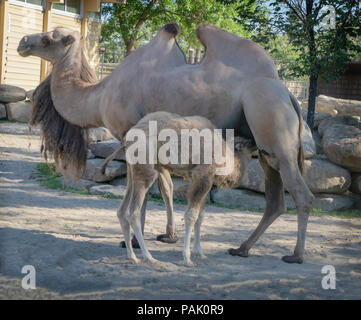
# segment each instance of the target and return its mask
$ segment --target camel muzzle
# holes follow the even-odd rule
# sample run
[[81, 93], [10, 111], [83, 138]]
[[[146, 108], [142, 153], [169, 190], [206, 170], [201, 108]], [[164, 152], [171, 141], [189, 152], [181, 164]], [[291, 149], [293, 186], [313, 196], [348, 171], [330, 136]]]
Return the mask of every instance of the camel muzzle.
[[19, 43], [19, 45], [17, 49], [18, 53], [23, 57], [26, 57], [30, 55], [30, 50], [32, 49], [32, 45], [29, 42], [29, 38], [28, 36], [24, 36]]

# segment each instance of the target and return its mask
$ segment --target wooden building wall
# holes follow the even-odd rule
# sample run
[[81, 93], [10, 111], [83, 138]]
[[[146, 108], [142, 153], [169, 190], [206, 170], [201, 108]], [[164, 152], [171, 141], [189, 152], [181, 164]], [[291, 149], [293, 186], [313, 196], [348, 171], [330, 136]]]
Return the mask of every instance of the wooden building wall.
[[[37, 57], [28, 57], [24, 58], [18, 55], [17, 50], [20, 39], [27, 34], [36, 33], [53, 30], [56, 27], [61, 26], [81, 32], [85, 39], [85, 45], [86, 53], [90, 61], [91, 66], [97, 71], [99, 63], [98, 43], [101, 27], [101, 22], [86, 19], [82, 21], [81, 17], [72, 17], [59, 13], [54, 10], [48, 11], [44, 10], [40, 7], [37, 9], [35, 5], [30, 8], [24, 5], [18, 4], [14, 1], [0, 0], [0, 84], [7, 84], [19, 86], [27, 90], [34, 89], [45, 76], [49, 73], [51, 68], [49, 64]], [[99, 9], [100, 2], [95, 0], [83, 0], [83, 8], [91, 11], [95, 11]], [[52, 8], [49, 2], [47, 9]]]

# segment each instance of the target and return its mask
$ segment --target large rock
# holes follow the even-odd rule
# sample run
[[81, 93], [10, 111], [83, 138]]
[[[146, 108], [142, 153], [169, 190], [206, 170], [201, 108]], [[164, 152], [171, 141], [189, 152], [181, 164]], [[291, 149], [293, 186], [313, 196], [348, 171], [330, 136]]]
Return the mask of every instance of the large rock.
[[[173, 185], [173, 196], [174, 200], [187, 201], [187, 195], [189, 184], [189, 180], [185, 180], [182, 178], [176, 177], [172, 177]], [[126, 177], [118, 177], [110, 182], [111, 185], [118, 186], [126, 186], [127, 182]], [[158, 187], [158, 181], [155, 181], [155, 182], [152, 186], [149, 191], [150, 195], [159, 197], [161, 196]], [[206, 198], [206, 202], [210, 202], [210, 194], [209, 192]]]
[[[90, 143], [89, 147], [90, 149], [96, 157], [105, 158], [112, 154], [120, 145], [120, 143], [117, 139], [113, 139], [111, 140], [94, 143]], [[126, 160], [125, 158], [125, 154], [123, 150], [121, 150], [114, 159], [119, 160]]]
[[[306, 182], [310, 189], [314, 193], [334, 193], [341, 194], [347, 191], [351, 183], [351, 177], [348, 171], [334, 164], [327, 160], [313, 159], [309, 159], [304, 162], [305, 171], [304, 176]], [[264, 173], [262, 168], [257, 159], [249, 159], [247, 171], [244, 175], [238, 187], [240, 187], [263, 193], [265, 192]]]
[[312, 158], [316, 153], [316, 148], [315, 141], [314, 141], [312, 133], [309, 127], [305, 121], [302, 123], [304, 123], [303, 134], [302, 133], [303, 138], [304, 152], [304, 158], [307, 159]]
[[[229, 207], [238, 207], [252, 210], [265, 210], [266, 206], [266, 200], [264, 195], [250, 191], [234, 189], [219, 189], [217, 188], [212, 191], [211, 197], [213, 202]], [[317, 195], [313, 203], [314, 208], [326, 211], [338, 211], [352, 209], [354, 206], [354, 200], [351, 196], [335, 195]], [[285, 194], [285, 202], [288, 210], [297, 208], [296, 207], [292, 198], [289, 194]]]
[[63, 177], [60, 177], [60, 182], [61, 182], [63, 186], [76, 190], [81, 191], [89, 191], [90, 188], [94, 186], [99, 185], [97, 183], [89, 180], [84, 179], [80, 179], [77, 181], [72, 181], [71, 179], [67, 179]]
[[26, 91], [22, 88], [10, 85], [3, 84], [1, 85], [0, 86], [0, 102], [5, 103], [16, 102], [20, 101], [25, 100], [26, 96]]
[[340, 125], [334, 125], [324, 130], [322, 141], [322, 146], [325, 153], [330, 160], [335, 163], [343, 167], [348, 169], [353, 172], [361, 172], [361, 129], [354, 126]]
[[6, 108], [4, 104], [0, 103], [0, 119], [7, 119]]
[[350, 191], [354, 193], [359, 194], [361, 195], [361, 174], [357, 174], [356, 173], [352, 174], [352, 182], [350, 187]]
[[[324, 120], [330, 118], [332, 118], [331, 114], [325, 113], [315, 112], [314, 115], [314, 125], [313, 129], [317, 129], [320, 123]], [[303, 114], [303, 118], [306, 123], [307, 119], [308, 110], [304, 110]]]
[[266, 206], [265, 196], [251, 191], [246, 190], [234, 189], [222, 189], [216, 188], [211, 191], [211, 199], [214, 203], [229, 207], [240, 207], [245, 209], [249, 209], [264, 210]]
[[122, 186], [116, 186], [108, 185], [104, 184], [106, 185], [98, 185], [90, 188], [89, 192], [92, 194], [96, 195], [109, 196], [124, 198], [124, 197], [126, 193], [126, 187]]
[[318, 127], [318, 132], [321, 138], [322, 137], [323, 137], [325, 130], [335, 125], [342, 125], [353, 126], [357, 128], [361, 128], [360, 117], [356, 116], [337, 116], [339, 117], [334, 117], [323, 120]]
[[106, 170], [104, 174], [101, 173], [101, 167], [105, 159], [94, 158], [96, 159], [87, 159], [86, 166], [83, 175], [83, 179], [90, 180], [96, 182], [106, 182], [114, 179], [115, 178], [126, 174], [126, 165], [124, 162], [116, 161], [111, 161], [107, 166]]
[[313, 193], [329, 193], [340, 194], [345, 193], [348, 189], [351, 183], [351, 176], [349, 172], [343, 168], [342, 168], [327, 160], [315, 159], [310, 160], [305, 160], [304, 165], [304, 175], [305, 181], [308, 186]]
[[92, 142], [96, 142], [110, 140], [115, 138], [111, 135], [111, 134], [108, 129], [104, 128], [97, 128], [93, 129], [90, 129], [89, 132], [89, 141]]
[[21, 101], [19, 102], [15, 102], [6, 104], [8, 120], [13, 121], [21, 122], [25, 123], [29, 122], [31, 110], [31, 102], [29, 101]]
[[316, 104], [315, 111], [318, 112], [328, 113], [331, 114], [333, 110], [337, 110], [337, 114], [340, 116], [346, 115], [357, 116], [361, 116], [361, 101], [356, 100], [352, 100], [340, 99], [327, 96], [323, 95], [319, 95], [316, 99]]

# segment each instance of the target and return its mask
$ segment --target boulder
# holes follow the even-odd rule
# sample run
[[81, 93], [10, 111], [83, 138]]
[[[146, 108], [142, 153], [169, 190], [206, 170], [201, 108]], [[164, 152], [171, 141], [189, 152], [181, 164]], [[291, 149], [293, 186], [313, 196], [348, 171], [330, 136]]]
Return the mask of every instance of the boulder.
[[[93, 143], [90, 143], [89, 147], [95, 156], [101, 158], [105, 158], [112, 154], [120, 145], [120, 143], [117, 139], [113, 139], [111, 140]], [[119, 160], [126, 160], [125, 158], [125, 154], [123, 150], [121, 150], [114, 159]]]
[[[265, 210], [266, 206], [266, 200], [264, 195], [250, 191], [234, 189], [217, 189], [212, 190], [211, 197], [213, 202], [221, 205], [233, 207], [238, 207], [253, 210]], [[335, 211], [348, 210], [354, 208], [354, 200], [351, 196], [337, 195], [317, 195], [313, 203], [314, 208], [326, 211]], [[287, 192], [285, 195], [285, 202], [288, 210], [297, 208], [296, 207], [292, 198]]]
[[[173, 196], [174, 200], [187, 201], [187, 195], [189, 184], [189, 180], [185, 180], [182, 178], [176, 177], [172, 177], [173, 185]], [[126, 182], [126, 177], [118, 177], [110, 182], [111, 185], [118, 186], [126, 186], [127, 180]], [[155, 182], [150, 189], [149, 193], [153, 196], [161, 197], [158, 187], [158, 181], [155, 181]], [[209, 193], [206, 198], [206, 202], [210, 202], [210, 193]]]
[[341, 194], [345, 193], [348, 189], [351, 183], [351, 176], [349, 172], [343, 168], [327, 160], [317, 159], [313, 159], [311, 160], [305, 160], [304, 165], [304, 178], [306, 183], [310, 189], [312, 193], [328, 193]]
[[264, 210], [266, 206], [265, 196], [261, 194], [246, 190], [234, 189], [224, 189], [216, 188], [211, 191], [211, 199], [214, 203], [225, 206], [230, 207], [239, 207], [249, 209]]
[[93, 129], [90, 129], [89, 132], [89, 141], [92, 142], [96, 142], [110, 140], [115, 138], [111, 135], [111, 134], [108, 129], [104, 128], [97, 128]]
[[[315, 112], [314, 115], [314, 125], [313, 129], [317, 129], [320, 123], [324, 120], [330, 118], [332, 118], [332, 115], [327, 113]], [[303, 114], [303, 118], [306, 123], [307, 120], [307, 115], [308, 111], [306, 110], [304, 110]]]
[[352, 209], [354, 205], [354, 201], [352, 197], [345, 195], [336, 195], [332, 194], [326, 195], [317, 195], [313, 203], [313, 207], [317, 209], [320, 209], [326, 211], [339, 211]]
[[[351, 183], [351, 177], [348, 171], [334, 164], [327, 160], [315, 159], [309, 159], [304, 162], [305, 171], [304, 176], [306, 182], [310, 189], [314, 193], [334, 193], [341, 194], [347, 191]], [[264, 173], [262, 168], [257, 159], [250, 159], [248, 162], [248, 167], [238, 187], [244, 188], [263, 193], [265, 192]]]
[[315, 141], [316, 153], [318, 155], [324, 155], [324, 152], [322, 146], [322, 140], [317, 130], [315, 130], [312, 132], [314, 143]]
[[16, 102], [20, 101], [25, 100], [26, 96], [26, 91], [23, 89], [19, 87], [14, 86], [10, 85], [2, 84], [0, 86], [0, 102], [5, 103]]
[[344, 125], [334, 125], [324, 130], [322, 140], [322, 146], [325, 153], [330, 160], [335, 163], [343, 167], [348, 169], [353, 172], [361, 172], [361, 129], [354, 126]]
[[260, 164], [258, 159], [250, 159], [248, 162], [247, 166], [247, 170], [244, 174], [238, 186], [239, 187], [255, 191], [264, 193], [265, 191], [265, 179], [264, 172]]
[[7, 119], [7, 117], [6, 108], [4, 104], [0, 103], [0, 119]]
[[71, 179], [67, 179], [63, 177], [60, 177], [60, 181], [62, 184], [62, 185], [75, 190], [82, 191], [89, 191], [90, 188], [94, 186], [99, 185], [97, 183], [92, 181], [83, 179], [79, 179], [78, 181], [72, 181]]
[[94, 158], [96, 159], [89, 159], [87, 160], [83, 175], [83, 179], [90, 180], [96, 182], [106, 182], [114, 179], [115, 178], [126, 174], [126, 165], [124, 162], [116, 161], [111, 161], [107, 166], [106, 170], [104, 174], [101, 173], [101, 167], [105, 159]]
[[318, 128], [318, 132], [321, 138], [323, 137], [325, 130], [335, 125], [342, 125], [353, 126], [357, 128], [361, 128], [360, 117], [354, 116], [338, 116], [340, 117], [335, 117], [326, 119], [319, 124]]
[[[319, 95], [316, 99], [316, 103], [315, 110], [317, 112], [327, 113], [329, 114], [334, 113], [334, 110], [337, 110], [337, 115], [341, 116], [346, 115], [357, 116], [361, 116], [361, 101], [355, 100], [340, 99], [327, 96], [323, 95]], [[304, 108], [307, 106], [303, 103], [300, 107]]]
[[302, 123], [304, 123], [303, 134], [302, 133], [303, 138], [304, 152], [304, 158], [307, 159], [312, 158], [316, 153], [316, 148], [315, 141], [314, 141], [312, 133], [309, 127], [305, 121]]
[[102, 185], [95, 186], [90, 188], [89, 192], [92, 194], [97, 195], [101, 195], [106, 196], [108, 195], [116, 197], [124, 198], [126, 191], [126, 187], [124, 186], [114, 186], [106, 184]]
[[361, 195], [361, 174], [354, 173], [353, 175], [352, 173], [352, 181], [349, 190], [354, 193], [359, 194]]
[[30, 118], [31, 108], [32, 108], [31, 103], [31, 102], [27, 100], [28, 101], [23, 101], [10, 103], [6, 104], [6, 105], [8, 120], [13, 121], [28, 123]]

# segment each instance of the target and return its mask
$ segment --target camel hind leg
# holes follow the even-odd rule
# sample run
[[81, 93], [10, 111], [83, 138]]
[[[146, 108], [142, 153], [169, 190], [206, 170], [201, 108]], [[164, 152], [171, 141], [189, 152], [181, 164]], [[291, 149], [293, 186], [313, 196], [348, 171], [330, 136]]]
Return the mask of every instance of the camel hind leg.
[[314, 197], [303, 179], [296, 161], [288, 162], [280, 162], [280, 169], [283, 180], [286, 188], [291, 195], [296, 205], [297, 211], [298, 228], [297, 237], [297, 243], [292, 256], [285, 256], [281, 259], [285, 262], [290, 263], [303, 263], [303, 257], [305, 246], [306, 233], [308, 220]]
[[238, 255], [244, 257], [248, 257], [248, 253], [250, 249], [260, 237], [266, 230], [282, 213], [286, 212], [283, 182], [280, 173], [274, 169], [269, 165], [262, 152], [259, 152], [259, 160], [265, 174], [265, 185], [266, 205], [266, 209], [262, 218], [259, 224], [255, 230], [251, 235], [239, 248], [235, 249], [229, 249], [229, 253], [232, 255]]
[[[248, 256], [248, 251], [267, 228], [284, 211], [283, 184], [295, 201], [298, 215], [298, 231], [296, 248], [293, 256], [284, 257], [283, 261], [290, 263], [302, 263], [308, 217], [314, 197], [303, 180], [300, 170], [303, 161], [302, 126], [302, 116], [298, 105], [292, 97], [287, 89], [279, 80], [267, 78], [259, 78], [246, 84], [243, 91], [242, 102], [246, 119], [258, 147], [263, 155], [260, 160], [265, 172], [266, 184], [266, 211], [260, 223], [250, 238], [237, 249], [231, 249], [230, 253], [244, 256]], [[280, 174], [276, 171], [279, 167]]]
[[[189, 186], [187, 198], [188, 198], [188, 206], [187, 210], [184, 215], [185, 227], [185, 233], [183, 254], [184, 262], [185, 266], [193, 266], [191, 259], [190, 249], [191, 235], [196, 224], [196, 238], [197, 236], [196, 245], [200, 240], [200, 228], [203, 218], [204, 209], [204, 205], [205, 199], [212, 186], [213, 182], [214, 172], [215, 168], [212, 166], [205, 166], [200, 166], [200, 170], [194, 169], [192, 173], [192, 178]], [[198, 243], [199, 249], [201, 245]]]
[[127, 250], [127, 254], [128, 258], [136, 263], [138, 263], [138, 259], [136, 257], [134, 253], [131, 239], [130, 228], [130, 224], [126, 217], [129, 215], [129, 211], [130, 199], [132, 192], [133, 188], [130, 170], [129, 165], [128, 167], [128, 176], [126, 194], [122, 202], [120, 207], [117, 212], [117, 214], [121, 227], [124, 237], [125, 241], [123, 241], [124, 245], [124, 246]]
[[161, 235], [157, 236], [157, 240], [162, 242], [169, 243], [175, 243], [178, 241], [178, 237], [176, 235], [176, 231], [174, 219], [173, 206], [173, 183], [169, 171], [160, 167], [159, 171], [158, 182], [158, 186], [162, 197], [165, 203], [167, 212], [167, 220], [166, 233]]

